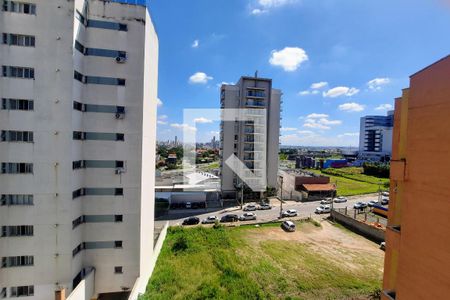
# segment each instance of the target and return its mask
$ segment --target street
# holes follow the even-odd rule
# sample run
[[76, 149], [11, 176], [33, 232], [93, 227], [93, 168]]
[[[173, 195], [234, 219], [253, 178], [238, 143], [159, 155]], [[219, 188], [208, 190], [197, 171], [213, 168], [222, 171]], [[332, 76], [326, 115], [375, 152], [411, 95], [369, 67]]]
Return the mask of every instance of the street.
[[[168, 215], [163, 216], [155, 221], [155, 227], [162, 227], [168, 220], [170, 225], [181, 225], [182, 221], [187, 217], [192, 216], [198, 217], [202, 220], [209, 216], [214, 215], [220, 219], [222, 215], [231, 214], [236, 214], [239, 216], [245, 212], [239, 208], [241, 207], [230, 207], [232, 208], [221, 209], [214, 211], [205, 211], [204, 209], [190, 210], [171, 210]], [[315, 214], [315, 209], [320, 205], [320, 201], [305, 202], [285, 201], [283, 204], [283, 211], [290, 209], [296, 209], [298, 214], [298, 218], [312, 217], [316, 216], [320, 217], [327, 216], [330, 214], [325, 214], [319, 215]], [[280, 201], [276, 199], [272, 199], [270, 204], [274, 207], [269, 210], [261, 210], [253, 211], [257, 216], [257, 222], [263, 222], [276, 220], [280, 214]], [[344, 203], [333, 203], [334, 208], [346, 208], [344, 207], [352, 208], [355, 203], [360, 201], [365, 202], [378, 199], [378, 194], [365, 195], [351, 196], [347, 197], [348, 201]], [[256, 221], [241, 221], [241, 223], [251, 223]]]

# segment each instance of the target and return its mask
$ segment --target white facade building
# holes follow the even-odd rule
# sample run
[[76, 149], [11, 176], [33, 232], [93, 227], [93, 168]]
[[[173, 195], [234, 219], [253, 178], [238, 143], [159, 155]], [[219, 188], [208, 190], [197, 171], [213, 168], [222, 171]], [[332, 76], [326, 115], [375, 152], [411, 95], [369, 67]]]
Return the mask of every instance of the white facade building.
[[394, 116], [393, 111], [389, 111], [386, 116], [366, 116], [361, 118], [360, 123], [360, 132], [359, 151], [358, 155], [360, 159], [376, 161], [385, 160], [391, 156], [392, 150], [392, 142], [393, 120]]
[[[234, 154], [249, 168], [253, 175], [266, 177], [267, 187], [277, 188], [278, 157], [279, 147], [280, 117], [281, 90], [273, 89], [271, 79], [243, 76], [236, 85], [221, 85], [221, 109], [247, 109], [246, 113], [253, 121], [221, 121], [220, 143], [221, 147], [220, 153], [221, 159], [221, 185], [222, 197], [227, 198], [239, 197], [236, 193], [239, 189], [239, 185], [242, 181], [225, 162], [228, 158]], [[251, 197], [257, 198], [259, 193], [254, 193]], [[264, 170], [266, 174], [261, 174]]]
[[137, 282], [148, 280], [151, 270], [149, 261], [153, 251], [154, 209], [154, 175], [158, 62], [158, 39], [146, 5], [133, 5], [100, 0], [19, 0], [3, 1], [0, 10], [0, 33], [2, 37], [0, 48], [0, 132], [0, 202], [0, 300], [26, 296], [30, 299], [46, 300], [54, 299], [56, 291], [65, 291], [67, 295], [87, 276], [94, 280], [89, 285], [91, 294], [131, 291]]

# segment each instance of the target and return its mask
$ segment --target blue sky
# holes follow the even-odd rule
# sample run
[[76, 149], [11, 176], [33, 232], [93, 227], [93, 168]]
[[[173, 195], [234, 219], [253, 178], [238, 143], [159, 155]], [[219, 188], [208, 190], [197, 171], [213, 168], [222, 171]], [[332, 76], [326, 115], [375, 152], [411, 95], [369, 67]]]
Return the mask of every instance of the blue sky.
[[[285, 145], [338, 146], [358, 146], [359, 117], [369, 114], [384, 114], [397, 96], [401, 95], [401, 89], [407, 87], [410, 75], [450, 53], [450, 0], [377, 0], [190, 0], [156, 0], [150, 2], [150, 9], [158, 33], [160, 45], [159, 76], [159, 97], [162, 103], [158, 108], [158, 140], [167, 140], [182, 135], [184, 108], [219, 108], [219, 85], [223, 82], [234, 83], [243, 75], [252, 75], [258, 69], [260, 77], [273, 78], [273, 86], [283, 91], [282, 135], [281, 142]], [[197, 137], [199, 141], [209, 140], [214, 135], [218, 136], [219, 124], [205, 119], [198, 124]]]

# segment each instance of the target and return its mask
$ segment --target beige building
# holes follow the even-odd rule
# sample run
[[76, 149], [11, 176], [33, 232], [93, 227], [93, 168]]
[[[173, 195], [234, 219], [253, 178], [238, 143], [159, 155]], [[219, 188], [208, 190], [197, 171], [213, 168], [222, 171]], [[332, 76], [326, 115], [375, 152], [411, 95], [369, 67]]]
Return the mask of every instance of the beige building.
[[0, 300], [26, 296], [30, 299], [46, 300], [55, 298], [55, 293], [60, 290], [68, 296], [76, 287], [83, 288], [81, 299], [104, 293], [129, 291], [144, 288], [151, 271], [150, 260], [153, 251], [154, 177], [158, 64], [158, 39], [147, 8], [143, 5], [132, 5], [100, 0], [79, 0], [65, 1], [43, 0], [3, 1], [0, 10], [0, 32], [2, 39], [0, 46], [0, 96], [1, 100], [0, 115], [0, 205]]
[[[246, 109], [245, 113], [248, 120], [240, 121], [221, 121], [221, 128], [221, 185], [222, 197], [232, 199], [237, 197], [237, 187], [242, 181], [225, 162], [233, 154], [251, 170], [245, 174], [250, 178], [254, 176], [264, 178], [268, 187], [277, 188], [278, 159], [279, 145], [281, 91], [272, 87], [272, 79], [242, 76], [236, 85], [221, 85], [221, 109]], [[259, 193], [249, 193], [249, 199], [259, 198]]]

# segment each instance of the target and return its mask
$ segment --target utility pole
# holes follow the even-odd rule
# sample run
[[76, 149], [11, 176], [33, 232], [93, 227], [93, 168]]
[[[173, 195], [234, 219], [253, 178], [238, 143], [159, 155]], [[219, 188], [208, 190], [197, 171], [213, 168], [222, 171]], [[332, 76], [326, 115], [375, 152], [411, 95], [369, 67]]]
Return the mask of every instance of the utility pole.
[[283, 208], [282, 210], [283, 199], [282, 195], [283, 191], [283, 176], [279, 176], [281, 185], [280, 188], [280, 218], [282, 218], [282, 212]]
[[381, 180], [379, 180], [378, 187], [378, 203], [381, 203]]

